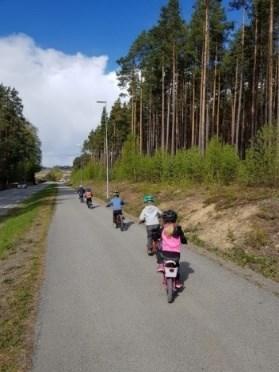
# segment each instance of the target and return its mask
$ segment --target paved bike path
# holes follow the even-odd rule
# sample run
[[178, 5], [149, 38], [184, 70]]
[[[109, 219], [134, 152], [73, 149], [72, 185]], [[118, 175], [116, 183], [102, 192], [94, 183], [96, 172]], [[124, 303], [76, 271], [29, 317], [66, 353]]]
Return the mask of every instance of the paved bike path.
[[34, 372], [155, 372], [196, 372], [200, 371], [221, 372], [277, 372], [279, 363], [279, 324], [278, 319], [279, 299], [271, 293], [240, 277], [207, 258], [184, 249], [181, 260], [182, 277], [185, 282], [185, 289], [172, 304], [168, 304], [159, 273], [155, 272], [155, 257], [148, 257], [145, 252], [145, 231], [141, 226], [132, 225], [124, 232], [114, 229], [111, 223], [111, 210], [101, 207], [90, 210], [80, 203], [71, 189], [61, 188], [54, 217], [49, 231], [46, 270], [46, 276], [42, 290], [34, 357]]

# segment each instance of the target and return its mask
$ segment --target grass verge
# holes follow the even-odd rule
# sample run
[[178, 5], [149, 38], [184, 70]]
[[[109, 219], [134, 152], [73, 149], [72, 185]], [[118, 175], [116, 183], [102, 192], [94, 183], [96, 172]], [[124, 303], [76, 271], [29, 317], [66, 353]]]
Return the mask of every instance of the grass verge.
[[21, 207], [12, 211], [6, 216], [0, 219], [0, 331], [0, 372], [22, 372], [30, 368], [31, 360], [33, 328], [36, 311], [37, 296], [42, 272], [42, 266], [46, 235], [55, 203], [56, 186], [50, 186], [39, 192], [23, 203]]
[[215, 247], [210, 246], [206, 242], [199, 238], [197, 234], [192, 232], [187, 234], [187, 235], [192, 243], [197, 246], [203, 248], [219, 257], [233, 262], [238, 265], [242, 267], [247, 267], [252, 270], [263, 275], [264, 276], [273, 280], [278, 283], [279, 281], [278, 260], [271, 256], [256, 254], [252, 251], [250, 251], [239, 245], [235, 245], [233, 248], [228, 251], [223, 251]]

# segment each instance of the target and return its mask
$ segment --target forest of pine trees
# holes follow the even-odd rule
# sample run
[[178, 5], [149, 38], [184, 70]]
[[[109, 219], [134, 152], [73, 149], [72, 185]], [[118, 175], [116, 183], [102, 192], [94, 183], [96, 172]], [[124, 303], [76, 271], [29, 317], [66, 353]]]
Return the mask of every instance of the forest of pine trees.
[[38, 137], [36, 128], [23, 117], [23, 107], [22, 102], [16, 90], [0, 84], [0, 171], [0, 189], [5, 187], [15, 181], [34, 182], [34, 173], [40, 170], [41, 156], [40, 141]]
[[104, 161], [104, 136], [106, 122], [108, 126], [110, 162], [111, 166], [120, 158], [125, 141], [129, 138], [135, 140], [135, 151], [142, 156], [155, 156], [157, 152], [173, 156], [184, 150], [198, 150], [201, 159], [205, 156], [212, 141], [230, 147], [239, 159], [253, 158], [257, 162], [261, 153], [260, 144], [279, 145], [279, 2], [274, 0], [230, 0], [230, 9], [239, 12], [239, 26], [231, 23], [221, 0], [196, 0], [191, 19], [188, 23], [182, 18], [179, 0], [169, 0], [162, 9], [157, 23], [150, 30], [144, 31], [133, 42], [126, 56], [120, 58], [118, 71], [119, 85], [128, 91], [128, 99], [123, 104], [119, 98], [112, 108], [110, 116], [104, 111], [100, 125], [90, 133], [84, 144], [84, 154], [75, 160], [74, 167], [81, 167], [82, 161]]

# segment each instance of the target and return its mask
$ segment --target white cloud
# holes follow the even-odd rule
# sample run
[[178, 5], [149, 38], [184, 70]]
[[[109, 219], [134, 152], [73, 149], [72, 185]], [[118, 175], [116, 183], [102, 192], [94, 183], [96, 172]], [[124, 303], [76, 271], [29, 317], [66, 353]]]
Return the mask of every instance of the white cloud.
[[106, 73], [108, 56], [91, 57], [78, 53], [74, 55], [67, 55], [60, 51], [52, 49], [42, 49], [29, 37], [23, 34], [19, 34], [0, 38], [0, 81], [5, 85], [15, 87], [23, 101], [25, 117], [39, 129], [39, 136], [42, 142], [43, 158], [43, 164], [49, 166], [57, 164], [71, 164], [73, 159], [79, 152], [78, 144], [82, 143], [86, 138], [90, 130], [99, 124], [102, 109], [102, 105], [96, 103], [97, 100], [106, 100], [109, 109], [120, 93], [118, 86], [115, 72]]

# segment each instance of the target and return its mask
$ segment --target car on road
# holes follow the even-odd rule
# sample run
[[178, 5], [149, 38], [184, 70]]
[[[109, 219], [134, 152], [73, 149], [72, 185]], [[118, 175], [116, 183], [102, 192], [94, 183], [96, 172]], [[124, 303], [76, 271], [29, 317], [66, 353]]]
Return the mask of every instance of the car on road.
[[25, 183], [18, 183], [17, 186], [18, 189], [25, 189], [29, 186]]

